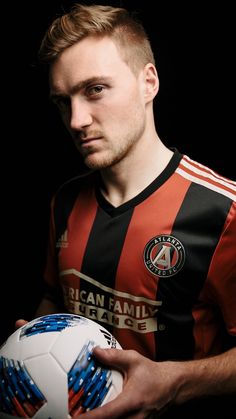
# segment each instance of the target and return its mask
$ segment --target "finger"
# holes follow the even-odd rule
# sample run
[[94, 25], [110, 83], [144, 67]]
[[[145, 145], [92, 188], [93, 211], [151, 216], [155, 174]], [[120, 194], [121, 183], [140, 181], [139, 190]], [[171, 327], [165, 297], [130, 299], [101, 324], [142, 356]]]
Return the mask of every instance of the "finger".
[[17, 329], [23, 326], [29, 322], [23, 319], [18, 319], [15, 323], [15, 328]]
[[[115, 419], [127, 417], [128, 419], [128, 412], [131, 412], [130, 400], [127, 398], [125, 393], [121, 393], [112, 401], [106, 404], [84, 414], [80, 415], [80, 418], [93, 419], [106, 419], [111, 418]], [[128, 351], [123, 351], [119, 349], [101, 349], [100, 347], [96, 347], [92, 350], [94, 354], [99, 361], [110, 367], [122, 370], [126, 366], [129, 356]]]
[[131, 361], [135, 359], [136, 355], [136, 352], [131, 350], [113, 349], [103, 349], [99, 347], [96, 347], [93, 349], [93, 353], [98, 360], [108, 366], [110, 366], [119, 370], [127, 370], [129, 366]]
[[112, 401], [102, 406], [90, 411], [83, 414], [78, 417], [74, 417], [74, 419], [112, 419], [110, 418], [115, 419], [127, 418], [129, 417], [129, 413], [132, 409], [130, 405], [130, 401], [128, 399], [124, 394], [125, 393], [121, 393], [121, 395], [119, 395]]

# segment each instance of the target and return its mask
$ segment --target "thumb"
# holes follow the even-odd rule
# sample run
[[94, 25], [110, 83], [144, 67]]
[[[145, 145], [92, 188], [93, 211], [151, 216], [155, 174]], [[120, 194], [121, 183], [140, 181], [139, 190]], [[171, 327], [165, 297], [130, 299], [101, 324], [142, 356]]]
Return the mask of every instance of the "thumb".
[[93, 349], [93, 353], [98, 360], [102, 363], [106, 365], [114, 368], [120, 370], [124, 370], [127, 368], [129, 359], [128, 352], [130, 351], [119, 349], [110, 348], [108, 349], [104, 349], [97, 346]]

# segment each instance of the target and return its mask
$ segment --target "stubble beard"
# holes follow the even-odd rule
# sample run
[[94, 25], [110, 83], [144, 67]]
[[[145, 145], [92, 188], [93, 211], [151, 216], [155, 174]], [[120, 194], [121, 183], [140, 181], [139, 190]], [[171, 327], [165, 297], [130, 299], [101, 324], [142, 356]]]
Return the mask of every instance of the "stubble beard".
[[110, 149], [106, 151], [91, 152], [84, 156], [83, 155], [85, 165], [90, 169], [95, 170], [100, 170], [113, 167], [118, 164], [123, 160], [131, 153], [133, 148], [137, 142], [139, 137], [134, 136], [128, 140], [125, 144], [114, 149]]
[[[84, 152], [81, 153], [85, 164], [89, 169], [96, 170], [107, 169], [105, 168], [113, 167], [128, 156], [132, 151], [132, 150], [138, 142], [144, 132], [145, 126], [144, 120], [142, 124], [139, 122], [135, 128], [130, 130], [132, 135], [122, 135], [114, 141], [115, 146], [106, 150], [87, 150], [85, 154]], [[126, 138], [125, 143], [122, 139]]]

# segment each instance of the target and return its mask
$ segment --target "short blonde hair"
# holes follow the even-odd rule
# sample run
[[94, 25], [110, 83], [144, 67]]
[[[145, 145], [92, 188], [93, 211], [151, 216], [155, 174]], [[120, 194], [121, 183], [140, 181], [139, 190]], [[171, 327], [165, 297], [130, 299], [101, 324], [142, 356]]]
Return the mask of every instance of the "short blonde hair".
[[96, 36], [101, 37], [108, 36], [112, 38], [116, 45], [123, 59], [135, 74], [149, 62], [155, 64], [155, 60], [148, 37], [142, 25], [132, 17], [126, 9], [100, 5], [89, 5], [75, 4], [69, 13], [65, 14], [60, 17], [56, 18], [48, 29], [42, 41], [39, 51], [39, 58], [41, 62], [49, 64], [55, 60], [61, 52], [83, 39], [90, 36]]

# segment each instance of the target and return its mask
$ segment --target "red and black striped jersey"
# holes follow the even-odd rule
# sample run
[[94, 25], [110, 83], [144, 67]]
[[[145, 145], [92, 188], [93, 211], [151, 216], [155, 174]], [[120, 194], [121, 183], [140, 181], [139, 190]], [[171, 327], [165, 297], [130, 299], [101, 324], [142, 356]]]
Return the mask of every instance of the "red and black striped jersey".
[[100, 193], [98, 172], [72, 179], [61, 187], [52, 202], [48, 256], [45, 272], [46, 283], [51, 289], [59, 287], [63, 290], [64, 308], [70, 312], [83, 315], [100, 323], [112, 332], [124, 349], [133, 348], [151, 359], [157, 360], [174, 359], [179, 360], [199, 358], [223, 352], [223, 334], [231, 336], [233, 346], [236, 332], [236, 183], [220, 176], [208, 168], [175, 151], [174, 155], [165, 169], [152, 183], [134, 198], [115, 209]]

